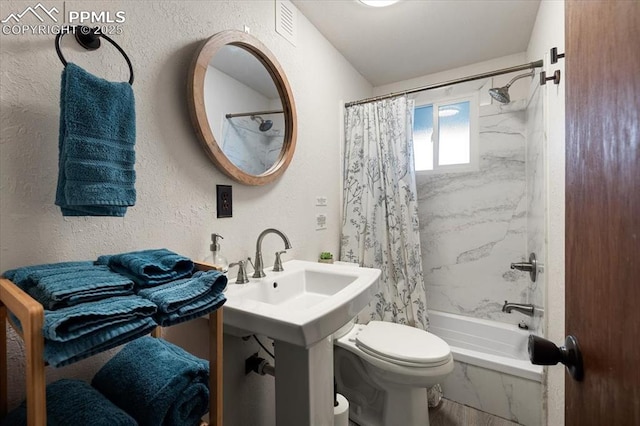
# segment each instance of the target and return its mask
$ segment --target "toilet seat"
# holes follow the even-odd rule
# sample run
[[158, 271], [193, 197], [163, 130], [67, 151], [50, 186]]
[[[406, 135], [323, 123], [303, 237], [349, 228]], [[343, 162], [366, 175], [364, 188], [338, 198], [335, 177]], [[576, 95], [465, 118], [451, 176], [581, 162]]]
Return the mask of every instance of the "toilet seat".
[[410, 367], [434, 367], [443, 365], [450, 362], [451, 357], [450, 348], [444, 340], [426, 331], [405, 325], [378, 321], [370, 321], [367, 325], [361, 328], [355, 338], [355, 343], [358, 349], [369, 355], [393, 364]]

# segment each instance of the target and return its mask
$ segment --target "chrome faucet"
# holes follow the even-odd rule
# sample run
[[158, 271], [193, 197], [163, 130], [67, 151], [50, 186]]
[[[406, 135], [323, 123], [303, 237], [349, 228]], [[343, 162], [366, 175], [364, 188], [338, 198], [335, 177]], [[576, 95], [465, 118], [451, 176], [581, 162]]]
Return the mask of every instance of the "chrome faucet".
[[[257, 240], [256, 247], [255, 264], [253, 264], [254, 270], [253, 278], [261, 278], [266, 276], [263, 269], [263, 261], [262, 257], [261, 248], [262, 241], [265, 236], [270, 233], [274, 233], [281, 237], [285, 245], [285, 249], [290, 249], [291, 245], [289, 240], [287, 236], [279, 230], [272, 228], [268, 228], [261, 232]], [[279, 257], [278, 255], [276, 261]]]
[[515, 310], [529, 316], [533, 316], [535, 309], [534, 305], [530, 304], [523, 304], [513, 303], [505, 301], [505, 302], [502, 308], [502, 312], [510, 313]]

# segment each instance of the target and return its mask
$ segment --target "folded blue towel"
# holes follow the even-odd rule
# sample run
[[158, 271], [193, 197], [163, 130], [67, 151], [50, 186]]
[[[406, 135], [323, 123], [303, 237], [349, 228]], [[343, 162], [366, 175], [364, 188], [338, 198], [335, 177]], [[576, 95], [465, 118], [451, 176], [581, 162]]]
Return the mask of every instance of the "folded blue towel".
[[[116, 406], [87, 383], [79, 380], [62, 379], [48, 385], [46, 389], [47, 407], [47, 425], [52, 426], [84, 425], [107, 426], [137, 426], [136, 421], [125, 412]], [[23, 426], [27, 424], [27, 416], [26, 401], [24, 401], [3, 420], [0, 425], [5, 426]]]
[[207, 314], [217, 309], [225, 303], [226, 299], [222, 292], [225, 288], [227, 283], [227, 277], [218, 271], [198, 271], [191, 277], [156, 286], [139, 290], [138, 295], [147, 298], [158, 306], [158, 311], [153, 317], [159, 325], [166, 327]]
[[81, 304], [52, 311], [45, 310], [43, 330], [43, 336], [50, 341], [68, 342], [86, 335], [98, 333], [103, 329], [116, 330], [121, 326], [138, 319], [151, 317], [157, 310], [156, 305], [151, 301], [136, 295], [120, 296]]
[[144, 337], [127, 345], [104, 366], [93, 378], [92, 385], [104, 395], [134, 418], [142, 426], [179, 425], [189, 426], [198, 424], [199, 420], [208, 410], [209, 391], [208, 386], [209, 366], [207, 361], [198, 358], [178, 347], [162, 339]]
[[135, 159], [135, 106], [133, 90], [130, 84], [125, 82], [110, 82], [92, 75], [73, 63], [68, 63], [62, 73], [61, 85], [59, 143], [59, 171], [55, 205], [60, 206], [63, 216], [124, 216], [128, 206], [133, 206], [136, 200], [134, 163]]
[[174, 325], [196, 318], [203, 316], [220, 308], [227, 300], [223, 294], [216, 295], [212, 294], [207, 294], [207, 295], [172, 312], [164, 313], [159, 312], [154, 315], [154, 319], [160, 326], [167, 327]]
[[134, 282], [140, 286], [153, 286], [182, 278], [190, 275], [193, 271], [194, 266], [192, 261], [188, 258], [177, 254], [167, 249], [151, 249], [131, 252], [114, 255], [109, 255], [101, 256], [97, 259], [96, 264], [103, 265], [107, 265], [114, 271], [131, 278]]
[[67, 262], [37, 265], [22, 267], [10, 270], [3, 273], [3, 276], [18, 285], [22, 282], [28, 279], [29, 274], [35, 271], [40, 270], [46, 271], [47, 270], [53, 270], [61, 268], [65, 268], [84, 267], [91, 264], [91, 262], [85, 261], [76, 261], [72, 262]]
[[3, 274], [5, 278], [9, 279], [43, 305], [47, 309], [51, 310], [113, 296], [120, 296], [133, 294], [134, 283], [130, 279], [114, 272], [104, 265], [95, 265], [91, 262], [65, 262], [61, 263], [29, 266], [7, 271]]
[[71, 364], [95, 354], [114, 348], [148, 334], [158, 326], [152, 318], [137, 318], [124, 323], [111, 325], [101, 329], [66, 342], [62, 342], [45, 339], [44, 356], [46, 362], [54, 367], [59, 367]]

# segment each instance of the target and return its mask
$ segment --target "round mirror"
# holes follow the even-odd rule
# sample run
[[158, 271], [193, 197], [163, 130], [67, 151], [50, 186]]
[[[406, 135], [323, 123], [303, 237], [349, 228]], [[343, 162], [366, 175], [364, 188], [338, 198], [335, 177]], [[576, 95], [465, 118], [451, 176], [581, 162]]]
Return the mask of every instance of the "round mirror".
[[197, 52], [191, 66], [188, 84], [190, 114], [199, 139], [209, 157], [226, 175], [239, 182], [250, 185], [262, 185], [272, 182], [286, 170], [294, 153], [296, 141], [296, 117], [294, 101], [289, 84], [281, 67], [271, 52], [255, 38], [243, 32], [230, 30], [218, 33], [204, 42]]

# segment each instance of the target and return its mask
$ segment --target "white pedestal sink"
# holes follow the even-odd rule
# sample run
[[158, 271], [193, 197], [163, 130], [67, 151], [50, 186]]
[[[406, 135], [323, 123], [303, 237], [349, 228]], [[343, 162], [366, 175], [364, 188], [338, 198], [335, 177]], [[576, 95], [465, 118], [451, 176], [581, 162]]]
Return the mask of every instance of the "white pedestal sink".
[[278, 426], [333, 425], [333, 349], [330, 336], [359, 313], [368, 303], [377, 289], [380, 270], [360, 267], [348, 264], [326, 264], [296, 260], [283, 263], [284, 271], [278, 272], [266, 270], [266, 278], [251, 279], [251, 283], [236, 285], [231, 278], [226, 294], [228, 300], [224, 306], [224, 319], [225, 333], [241, 336], [256, 334], [265, 335], [275, 340], [276, 368], [276, 422]]

